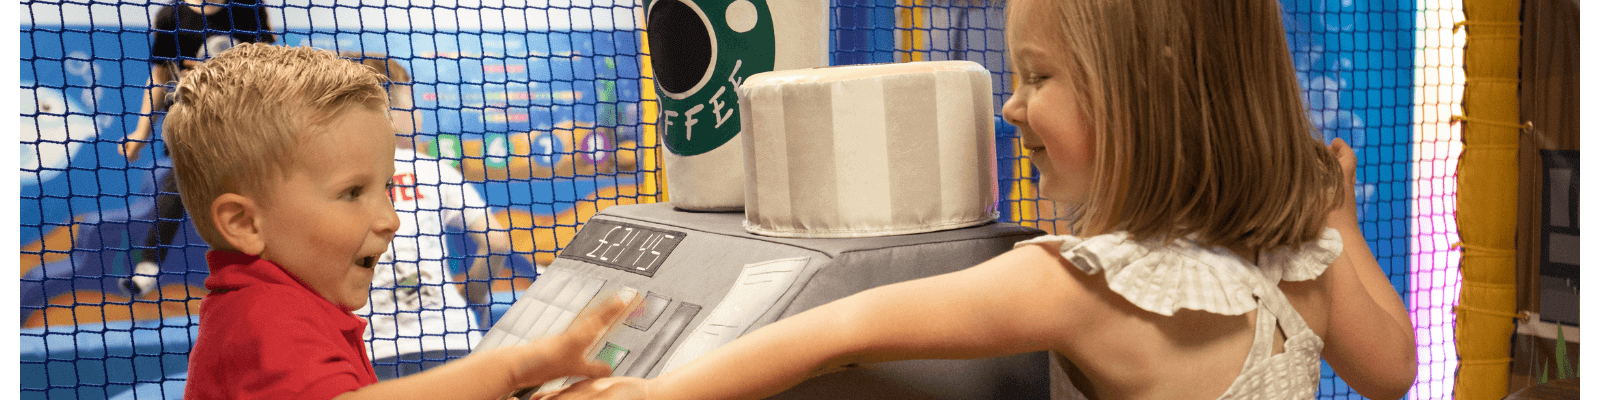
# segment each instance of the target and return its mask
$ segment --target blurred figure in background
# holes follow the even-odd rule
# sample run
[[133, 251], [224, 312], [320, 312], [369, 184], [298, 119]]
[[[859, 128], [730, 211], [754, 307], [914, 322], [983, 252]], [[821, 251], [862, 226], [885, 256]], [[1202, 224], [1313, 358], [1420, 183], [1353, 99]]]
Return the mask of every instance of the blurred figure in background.
[[[368, 306], [355, 312], [370, 321], [364, 335], [379, 381], [410, 375], [467, 355], [482, 337], [479, 327], [488, 325], [489, 278], [505, 267], [512, 248], [505, 228], [491, 214], [482, 196], [452, 166], [414, 150], [416, 123], [408, 72], [393, 59], [379, 54], [342, 53], [346, 57], [389, 77], [390, 118], [396, 130], [395, 173], [390, 196], [402, 223], [389, 249], [381, 258], [374, 275]], [[476, 243], [464, 292], [451, 282], [445, 233], [446, 225], [462, 230]]]
[[[276, 39], [265, 10], [258, 0], [179, 0], [159, 9], [152, 20], [153, 29], [150, 53], [151, 71], [141, 103], [140, 116], [133, 131], [127, 135], [119, 151], [132, 163], [139, 158], [142, 150], [150, 141], [156, 112], [165, 112], [169, 105], [167, 98], [168, 88], [176, 83], [183, 74], [211, 56], [241, 43], [275, 43]], [[161, 262], [164, 258], [184, 216], [174, 175], [164, 173], [157, 186], [157, 219], [148, 233], [133, 275], [122, 279], [119, 286], [131, 297], [138, 297], [151, 291], [156, 285]]]

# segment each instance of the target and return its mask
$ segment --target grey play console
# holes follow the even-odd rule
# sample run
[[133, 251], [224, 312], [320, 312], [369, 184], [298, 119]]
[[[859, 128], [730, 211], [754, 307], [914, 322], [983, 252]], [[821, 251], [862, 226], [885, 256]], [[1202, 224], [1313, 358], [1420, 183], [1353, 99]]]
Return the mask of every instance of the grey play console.
[[[870, 288], [965, 269], [1011, 249], [1013, 243], [1042, 234], [1040, 230], [1003, 223], [922, 234], [848, 239], [792, 239], [752, 235], [743, 229], [744, 214], [680, 212], [665, 204], [612, 206], [588, 221], [559, 256], [489, 331], [475, 351], [516, 344], [561, 332], [583, 307], [598, 297], [627, 287], [647, 296], [642, 306], [606, 335], [592, 355], [613, 364], [616, 376], [653, 377], [678, 366], [726, 342], [782, 318]], [[913, 360], [870, 365], [814, 378], [775, 398], [880, 399], [1048, 398], [1047, 358], [1041, 352], [997, 358], [969, 360]]]

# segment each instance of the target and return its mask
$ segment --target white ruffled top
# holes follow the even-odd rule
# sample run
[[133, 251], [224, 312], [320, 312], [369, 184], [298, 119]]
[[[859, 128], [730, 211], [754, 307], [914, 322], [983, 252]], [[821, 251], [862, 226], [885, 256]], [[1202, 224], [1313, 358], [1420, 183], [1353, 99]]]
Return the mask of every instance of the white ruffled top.
[[[1016, 247], [1039, 243], [1060, 243], [1060, 253], [1076, 267], [1091, 275], [1103, 273], [1110, 289], [1144, 310], [1171, 317], [1180, 308], [1226, 315], [1238, 315], [1259, 309], [1252, 346], [1240, 373], [1220, 399], [1310, 399], [1315, 395], [1320, 379], [1320, 354], [1324, 343], [1307, 325], [1277, 286], [1281, 280], [1300, 281], [1315, 279], [1323, 273], [1342, 251], [1341, 237], [1335, 229], [1325, 229], [1319, 239], [1295, 249], [1287, 247], [1260, 252], [1255, 266], [1226, 249], [1198, 246], [1191, 237], [1163, 244], [1160, 239], [1133, 241], [1125, 231], [1086, 238], [1071, 236], [1045, 236], [1017, 243]], [[1085, 399], [1084, 395], [1071, 384], [1061, 364], [1052, 356], [1052, 399]], [[1286, 337], [1283, 353], [1274, 354], [1272, 345], [1276, 330], [1282, 328]]]
[[1257, 288], [1268, 282], [1274, 287], [1279, 280], [1302, 281], [1314, 279], [1322, 274], [1343, 249], [1339, 232], [1331, 228], [1325, 230], [1320, 238], [1297, 249], [1285, 248], [1263, 251], [1257, 258], [1260, 264], [1254, 265], [1224, 248], [1201, 247], [1190, 238], [1175, 240], [1169, 245], [1163, 245], [1160, 238], [1135, 241], [1125, 231], [1085, 238], [1067, 235], [1048, 235], [1020, 242], [1015, 246], [1042, 243], [1060, 243], [1060, 254], [1088, 275], [1103, 273], [1110, 289], [1145, 310], [1169, 317], [1180, 308], [1226, 315], [1239, 315], [1256, 309]]

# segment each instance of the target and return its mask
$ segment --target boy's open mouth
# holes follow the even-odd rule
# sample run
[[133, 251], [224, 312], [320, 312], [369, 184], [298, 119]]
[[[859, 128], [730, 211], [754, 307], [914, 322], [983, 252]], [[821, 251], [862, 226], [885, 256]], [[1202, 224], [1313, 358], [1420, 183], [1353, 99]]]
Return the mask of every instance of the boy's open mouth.
[[378, 256], [370, 256], [361, 258], [358, 264], [360, 266], [363, 268], [370, 269], [374, 268], [378, 260]]

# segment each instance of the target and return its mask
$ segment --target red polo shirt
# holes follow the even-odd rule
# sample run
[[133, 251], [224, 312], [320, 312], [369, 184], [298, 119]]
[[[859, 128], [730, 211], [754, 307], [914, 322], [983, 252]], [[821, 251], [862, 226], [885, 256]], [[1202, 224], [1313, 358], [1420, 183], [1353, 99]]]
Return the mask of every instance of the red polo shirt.
[[210, 292], [201, 303], [198, 336], [189, 357], [189, 369], [184, 398], [191, 399], [326, 399], [378, 382], [363, 345], [362, 335], [366, 322], [348, 310], [329, 302], [275, 263], [242, 253], [227, 251], [207, 252], [210, 274], [204, 285]]

